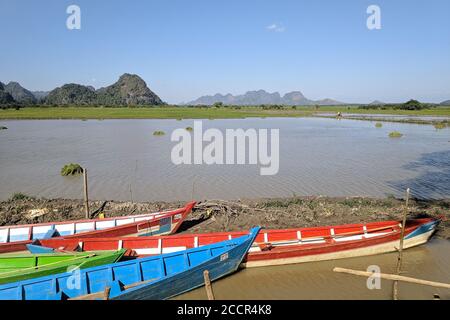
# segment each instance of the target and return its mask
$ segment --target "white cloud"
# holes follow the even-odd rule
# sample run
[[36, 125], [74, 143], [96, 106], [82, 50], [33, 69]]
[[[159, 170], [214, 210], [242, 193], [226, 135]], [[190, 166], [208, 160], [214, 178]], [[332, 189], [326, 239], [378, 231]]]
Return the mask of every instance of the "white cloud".
[[285, 27], [280, 24], [279, 24], [274, 23], [266, 27], [267, 30], [275, 32], [283, 32], [285, 31]]

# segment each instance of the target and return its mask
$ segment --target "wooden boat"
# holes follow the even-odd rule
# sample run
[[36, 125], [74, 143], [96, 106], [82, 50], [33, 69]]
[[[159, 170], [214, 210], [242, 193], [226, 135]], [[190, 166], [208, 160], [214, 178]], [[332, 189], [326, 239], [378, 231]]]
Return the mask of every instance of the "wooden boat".
[[110, 218], [46, 223], [24, 225], [6, 226], [0, 227], [0, 253], [26, 250], [26, 245], [38, 240], [50, 237], [79, 238], [88, 237], [92, 238], [101, 237], [136, 236], [162, 235], [175, 233], [194, 206], [196, 202], [190, 202], [185, 207], [174, 210], [141, 215], [114, 217]]
[[[400, 221], [383, 221], [370, 223], [320, 227], [272, 230], [261, 230], [243, 262], [242, 267], [254, 267], [287, 264], [363, 256], [397, 251], [399, 244], [401, 225]], [[55, 249], [72, 250], [113, 250], [123, 248], [133, 250], [136, 256], [142, 256], [168, 253], [198, 247], [241, 236], [246, 232], [223, 232], [221, 233], [189, 234], [159, 237], [123, 238], [69, 239], [47, 239], [39, 241], [41, 245]], [[431, 236], [439, 221], [431, 218], [409, 220], [406, 224], [404, 249], [425, 243]]]
[[[201, 286], [204, 284], [203, 273], [207, 269], [212, 281], [236, 271], [243, 258], [251, 246], [260, 228], [256, 227], [247, 234], [237, 238], [200, 247], [182, 251], [121, 262], [82, 270], [76, 275], [70, 272], [2, 285], [0, 285], [0, 300], [33, 300], [88, 299], [102, 299], [109, 292], [109, 299], [166, 299]], [[79, 285], [73, 286], [74, 276], [79, 281]]]
[[126, 250], [125, 248], [117, 251], [69, 253], [37, 254], [6, 254], [0, 255], [0, 284], [13, 282], [40, 277], [53, 274], [67, 272], [69, 268], [77, 267], [81, 269], [93, 267], [116, 262], [122, 257]]

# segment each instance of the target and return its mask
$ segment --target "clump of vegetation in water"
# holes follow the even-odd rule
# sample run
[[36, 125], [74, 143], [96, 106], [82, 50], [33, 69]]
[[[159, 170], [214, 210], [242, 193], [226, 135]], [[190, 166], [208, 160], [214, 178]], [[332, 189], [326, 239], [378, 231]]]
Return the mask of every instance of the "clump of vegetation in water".
[[439, 123], [435, 123], [434, 126], [436, 129], [444, 129], [446, 127], [446, 123], [444, 122], [437, 122]]
[[79, 164], [69, 163], [71, 164], [66, 164], [61, 170], [61, 175], [64, 176], [68, 176], [81, 174], [83, 173], [83, 169]]
[[390, 138], [399, 138], [403, 136], [403, 134], [397, 131], [392, 131], [394, 132], [390, 132], [389, 135]]
[[186, 127], [186, 130], [189, 131], [193, 131], [193, 128], [191, 127]]
[[381, 128], [382, 127], [382, 123], [378, 122], [375, 124], [376, 129], [377, 128]]
[[15, 201], [22, 200], [33, 199], [33, 197], [31, 197], [23, 193], [19, 192], [18, 192], [16, 193], [15, 193], [11, 196], [10, 201]]
[[163, 131], [154, 131], [153, 134], [155, 136], [161, 136], [165, 135], [165, 132]]
[[4, 130], [9, 129], [5, 126], [0, 126], [0, 130]]

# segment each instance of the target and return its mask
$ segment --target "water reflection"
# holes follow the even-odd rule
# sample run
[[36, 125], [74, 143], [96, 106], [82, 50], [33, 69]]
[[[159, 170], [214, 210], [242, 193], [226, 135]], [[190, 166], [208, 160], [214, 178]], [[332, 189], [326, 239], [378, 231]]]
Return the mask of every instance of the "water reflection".
[[450, 150], [434, 152], [421, 155], [419, 159], [413, 161], [403, 166], [404, 169], [421, 173], [416, 177], [398, 181], [390, 181], [389, 184], [394, 188], [400, 192], [405, 190], [406, 188], [410, 188], [413, 196], [419, 199], [440, 199], [442, 194], [450, 194]]

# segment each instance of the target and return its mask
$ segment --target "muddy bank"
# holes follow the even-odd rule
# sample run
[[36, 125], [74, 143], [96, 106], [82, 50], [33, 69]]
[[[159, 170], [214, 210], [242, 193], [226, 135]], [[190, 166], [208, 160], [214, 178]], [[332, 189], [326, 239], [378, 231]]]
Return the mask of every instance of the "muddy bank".
[[[395, 219], [401, 219], [404, 206], [404, 201], [391, 198], [384, 199], [362, 198], [300, 197], [291, 198], [249, 199], [232, 201], [214, 200], [199, 201], [192, 213], [182, 226], [180, 232], [192, 233], [197, 232], [232, 231], [247, 229], [257, 224], [269, 228], [285, 228], [303, 226], [314, 226], [364, 222]], [[37, 199], [25, 197], [25, 198], [0, 202], [0, 225], [22, 224], [79, 219], [85, 218], [83, 200], [53, 199]], [[158, 202], [140, 203], [109, 201], [90, 201], [91, 216], [96, 217], [102, 211], [106, 217], [124, 215], [139, 214], [181, 207], [185, 202]], [[409, 218], [425, 215], [447, 219], [441, 223], [437, 236], [450, 239], [450, 199], [433, 201], [423, 201], [411, 200], [409, 208]]]

